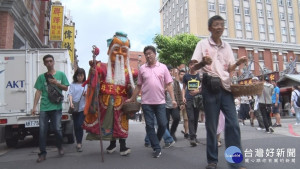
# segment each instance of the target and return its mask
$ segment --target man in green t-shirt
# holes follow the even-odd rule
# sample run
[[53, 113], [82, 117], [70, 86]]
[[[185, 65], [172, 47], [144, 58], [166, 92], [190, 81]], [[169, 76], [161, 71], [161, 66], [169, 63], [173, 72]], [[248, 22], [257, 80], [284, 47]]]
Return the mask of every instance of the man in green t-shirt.
[[[39, 75], [34, 86], [36, 90], [32, 112], [32, 115], [36, 115], [37, 111], [37, 105], [41, 96], [40, 108], [39, 119], [39, 144], [40, 152], [38, 155], [37, 163], [46, 160], [46, 145], [48, 126], [49, 119], [54, 128], [55, 134], [56, 135], [58, 152], [60, 156], [64, 156], [64, 152], [62, 146], [62, 141], [63, 139], [61, 127], [62, 107], [62, 102], [58, 103], [53, 103], [49, 101], [48, 95], [48, 82], [50, 84], [59, 90], [59, 92], [66, 91], [68, 90], [69, 83], [67, 78], [65, 74], [60, 71], [56, 71], [54, 68], [54, 57], [50, 54], [43, 56], [43, 61], [45, 66], [46, 66], [48, 71], [44, 74]], [[48, 80], [47, 84], [46, 77]]]

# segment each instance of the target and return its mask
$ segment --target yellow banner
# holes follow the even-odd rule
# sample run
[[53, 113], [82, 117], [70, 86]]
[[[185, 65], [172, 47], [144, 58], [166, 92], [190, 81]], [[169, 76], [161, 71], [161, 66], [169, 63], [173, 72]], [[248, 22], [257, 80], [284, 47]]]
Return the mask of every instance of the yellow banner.
[[50, 30], [49, 35], [50, 41], [62, 41], [62, 33], [64, 17], [63, 13], [64, 11], [64, 7], [62, 6], [58, 6], [52, 5], [51, 9]]
[[65, 25], [64, 28], [63, 35], [63, 39], [62, 48], [67, 48], [69, 52], [71, 62], [74, 63], [74, 47], [75, 27], [73, 26], [69, 26]]

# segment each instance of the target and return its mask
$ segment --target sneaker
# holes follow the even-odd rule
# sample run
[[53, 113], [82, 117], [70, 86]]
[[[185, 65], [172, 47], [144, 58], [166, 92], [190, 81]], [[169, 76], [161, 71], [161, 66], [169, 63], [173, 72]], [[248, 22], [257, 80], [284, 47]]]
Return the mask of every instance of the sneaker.
[[165, 143], [164, 148], [167, 148], [165, 149], [172, 147], [175, 143], [175, 141], [174, 141], [170, 143]]
[[82, 146], [76, 146], [77, 153], [78, 152], [82, 152], [83, 150], [82, 151]]
[[264, 129], [259, 127], [255, 129], [258, 130], [259, 130], [259, 131]]
[[201, 143], [200, 142], [197, 138], [195, 140], [197, 144], [197, 145]]
[[189, 139], [189, 134], [184, 132], [185, 131], [181, 130], [181, 133], [184, 134], [184, 138], [187, 139]]
[[271, 132], [269, 131], [264, 131], [268, 134], [271, 134]]
[[193, 147], [197, 146], [196, 140], [195, 139], [191, 139], [190, 141], [190, 145]]
[[126, 156], [130, 154], [131, 153], [131, 149], [126, 147], [125, 149], [121, 151], [120, 149], [120, 155], [122, 156]]
[[275, 123], [272, 127], [282, 127], [282, 125], [280, 124]]
[[61, 149], [58, 149], [58, 154], [61, 156], [65, 155], [64, 154], [63, 148], [59, 148]]
[[159, 158], [161, 155], [161, 150], [157, 150], [153, 152], [153, 158]]
[[39, 154], [38, 157], [39, 158], [35, 161], [38, 163], [42, 162], [46, 160], [46, 154]]
[[269, 127], [269, 131], [272, 132], [274, 132], [274, 129], [271, 127]]
[[207, 165], [206, 168], [207, 169], [216, 169], [217, 168], [217, 164], [215, 163], [211, 163]]
[[113, 153], [116, 149], [116, 145], [108, 145], [110, 146], [106, 149], [108, 154], [109, 154]]

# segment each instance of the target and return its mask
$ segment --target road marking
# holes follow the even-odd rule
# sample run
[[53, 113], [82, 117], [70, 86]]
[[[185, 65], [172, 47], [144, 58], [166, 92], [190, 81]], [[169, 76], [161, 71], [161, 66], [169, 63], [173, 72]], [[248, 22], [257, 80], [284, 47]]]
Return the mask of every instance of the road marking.
[[288, 125], [290, 134], [294, 135], [295, 136], [300, 137], [300, 135], [294, 132], [292, 124], [290, 124]]

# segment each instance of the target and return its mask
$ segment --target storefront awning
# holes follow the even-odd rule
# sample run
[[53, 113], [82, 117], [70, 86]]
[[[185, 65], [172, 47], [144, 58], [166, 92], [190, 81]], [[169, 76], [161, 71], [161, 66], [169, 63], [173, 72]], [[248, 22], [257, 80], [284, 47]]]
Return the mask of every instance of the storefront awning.
[[286, 74], [282, 76], [278, 81], [278, 85], [280, 88], [283, 87], [290, 87], [296, 85], [300, 85], [300, 74]]

